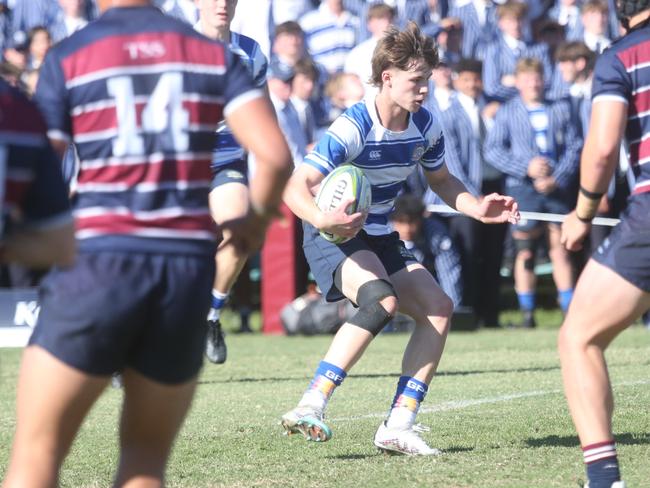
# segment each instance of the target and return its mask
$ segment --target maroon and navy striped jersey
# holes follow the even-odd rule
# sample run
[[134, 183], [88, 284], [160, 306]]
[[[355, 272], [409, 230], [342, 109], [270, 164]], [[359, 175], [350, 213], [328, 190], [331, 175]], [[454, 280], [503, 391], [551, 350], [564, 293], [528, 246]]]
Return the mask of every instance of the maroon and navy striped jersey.
[[594, 103], [602, 99], [619, 100], [628, 104], [628, 119], [625, 135], [629, 148], [630, 162], [636, 181], [633, 194], [650, 192], [650, 27], [645, 27], [634, 31], [617, 41], [599, 57], [595, 68], [592, 95]]
[[82, 249], [128, 249], [156, 251], [210, 253], [214, 250], [215, 229], [207, 206], [211, 177], [210, 165], [216, 128], [225, 113], [262, 94], [254, 85], [246, 68], [225, 46], [198, 33], [191, 26], [163, 14], [154, 7], [111, 8], [97, 20], [52, 48], [44, 61], [35, 98], [44, 114], [50, 138], [74, 142], [80, 159], [74, 206], [77, 238]]
[[0, 224], [5, 231], [2, 235], [10, 233], [12, 227], [44, 228], [61, 225], [72, 220], [70, 212], [68, 195], [60, 170], [60, 164], [46, 137], [46, 128], [42, 117], [35, 105], [26, 98], [23, 94], [0, 79], [0, 203], [2, 207], [2, 218]]

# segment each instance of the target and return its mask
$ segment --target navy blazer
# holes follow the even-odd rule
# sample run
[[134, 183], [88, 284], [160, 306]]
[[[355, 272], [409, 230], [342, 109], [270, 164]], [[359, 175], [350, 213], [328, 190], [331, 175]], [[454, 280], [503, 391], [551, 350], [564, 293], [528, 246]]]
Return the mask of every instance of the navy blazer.
[[[521, 98], [517, 96], [501, 107], [497, 113], [494, 126], [487, 136], [484, 155], [488, 162], [507, 175], [506, 185], [511, 186], [533, 183], [527, 174], [529, 163], [532, 158], [541, 154], [536, 144], [533, 130], [527, 110]], [[545, 102], [549, 123], [549, 144], [552, 154], [556, 154], [556, 160], [551, 160], [552, 174], [555, 178], [557, 187], [568, 191], [575, 183], [579, 168], [579, 158], [582, 142], [577, 132], [569, 101], [565, 99], [554, 102]]]

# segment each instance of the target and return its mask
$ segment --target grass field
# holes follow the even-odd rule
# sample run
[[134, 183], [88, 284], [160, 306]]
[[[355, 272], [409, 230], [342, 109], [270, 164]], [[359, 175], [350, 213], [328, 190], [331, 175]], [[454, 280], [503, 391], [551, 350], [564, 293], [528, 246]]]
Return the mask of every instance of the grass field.
[[[424, 438], [445, 452], [437, 458], [408, 458], [381, 454], [373, 447], [372, 438], [389, 405], [399, 371], [401, 353], [408, 337], [404, 334], [384, 334], [378, 338], [334, 396], [327, 414], [335, 436], [326, 444], [306, 443], [301, 437], [283, 437], [277, 419], [298, 400], [329, 341], [329, 337], [266, 337], [259, 335], [228, 335], [229, 361], [223, 366], [205, 365], [194, 405], [178, 440], [168, 472], [168, 485], [175, 487], [517, 487], [579, 487], [584, 477], [581, 455], [561, 390], [555, 328], [549, 324], [535, 331], [505, 330], [451, 334], [440, 367], [418, 419], [431, 428]], [[608, 355], [616, 402], [615, 426], [623, 474], [630, 488], [650, 487], [650, 333], [637, 325], [620, 336]], [[122, 391], [109, 388], [90, 414], [63, 468], [62, 487], [107, 487], [116, 463], [116, 422]], [[14, 422], [15, 386], [20, 350], [0, 350], [0, 478], [5, 472]]]

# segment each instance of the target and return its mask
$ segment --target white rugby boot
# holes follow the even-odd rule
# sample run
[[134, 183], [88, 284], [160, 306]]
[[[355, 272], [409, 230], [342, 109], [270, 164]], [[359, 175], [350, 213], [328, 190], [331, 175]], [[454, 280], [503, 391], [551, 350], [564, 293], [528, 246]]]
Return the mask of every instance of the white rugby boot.
[[384, 452], [397, 453], [414, 456], [436, 456], [441, 454], [440, 450], [431, 447], [421, 438], [420, 433], [424, 429], [414, 426], [409, 427], [393, 428], [387, 427], [386, 422], [382, 422], [377, 431], [374, 438], [374, 445]]
[[324, 422], [324, 415], [322, 410], [311, 406], [306, 405], [304, 406], [299, 406], [288, 412], [282, 416], [281, 423], [287, 435], [298, 433], [302, 434], [307, 440], [317, 442], [325, 442], [332, 438], [332, 431]]

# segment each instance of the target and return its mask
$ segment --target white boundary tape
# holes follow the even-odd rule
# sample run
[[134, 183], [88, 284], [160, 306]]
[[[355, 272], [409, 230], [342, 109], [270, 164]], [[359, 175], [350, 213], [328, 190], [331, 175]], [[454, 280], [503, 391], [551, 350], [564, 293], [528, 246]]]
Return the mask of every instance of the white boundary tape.
[[[479, 405], [500, 403], [525, 398], [558, 394], [563, 393], [559, 388], [552, 390], [540, 390], [509, 394], [493, 397], [489, 397], [446, 402], [435, 405], [421, 407], [418, 413], [431, 413], [458, 410]], [[384, 418], [388, 412], [384, 411], [379, 413], [372, 413], [358, 416], [334, 418], [329, 421], [333, 422], [346, 422], [374, 418]], [[645, 385], [650, 385], [650, 380], [638, 380], [623, 382], [613, 385], [614, 389], [621, 387]]]
[[[565, 215], [561, 214], [544, 213], [524, 211], [519, 211], [522, 219], [560, 223], [564, 220]], [[459, 212], [446, 205], [439, 204], [437, 205], [427, 205], [427, 211], [434, 213], [446, 213], [459, 214]], [[621, 220], [613, 218], [595, 217], [592, 222], [593, 225], [613, 226], [617, 225]]]

